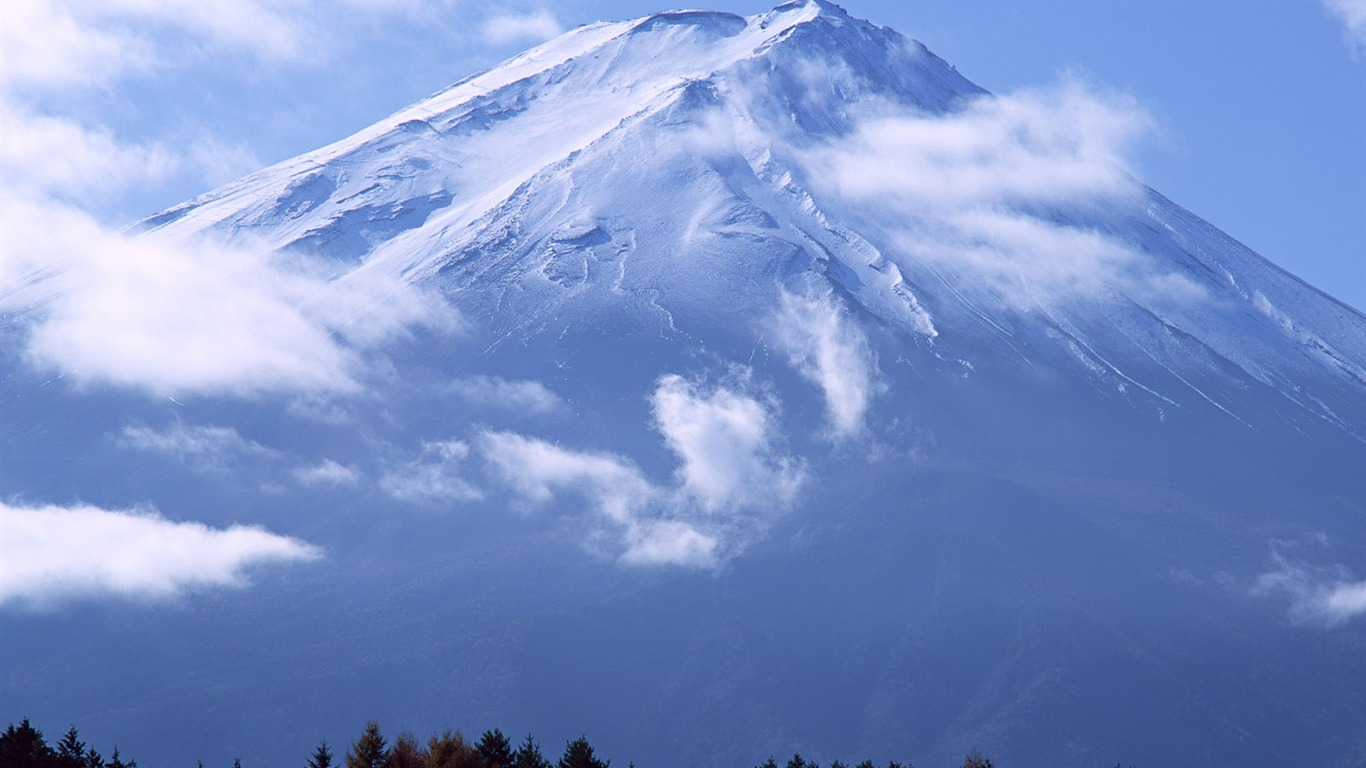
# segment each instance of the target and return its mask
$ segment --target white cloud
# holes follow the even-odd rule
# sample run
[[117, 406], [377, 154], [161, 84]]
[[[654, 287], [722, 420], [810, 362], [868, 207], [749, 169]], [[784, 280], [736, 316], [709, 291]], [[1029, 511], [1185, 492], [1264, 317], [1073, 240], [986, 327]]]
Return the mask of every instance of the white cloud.
[[459, 474], [461, 465], [470, 453], [469, 444], [458, 440], [424, 442], [421, 455], [411, 463], [391, 469], [380, 478], [380, 488], [397, 500], [418, 504], [470, 501], [482, 498], [482, 492]]
[[105, 200], [137, 185], [163, 181], [178, 170], [181, 161], [175, 154], [162, 146], [121, 143], [107, 132], [88, 128], [68, 119], [36, 114], [7, 100], [0, 100], [0, 117], [5, 127], [5, 140], [0, 143], [0, 177], [9, 193], [30, 198], [47, 195], [88, 203]]
[[9, 0], [0, 16], [0, 69], [4, 74], [7, 88], [84, 86], [107, 82], [129, 70], [146, 67], [154, 57], [149, 46], [122, 26], [94, 24], [78, 15], [80, 8], [51, 0]]
[[543, 506], [565, 493], [584, 499], [596, 516], [583, 521], [583, 540], [607, 551], [626, 564], [712, 567], [746, 547], [780, 511], [792, 503], [804, 477], [796, 460], [776, 454], [772, 446], [772, 416], [763, 403], [731, 387], [706, 387], [673, 375], [660, 378], [652, 400], [657, 428], [680, 461], [674, 486], [653, 483], [630, 459], [609, 453], [578, 451], [510, 432], [488, 431], [481, 435], [478, 446], [495, 474], [527, 502]]
[[470, 403], [482, 406], [502, 408], [508, 410], [541, 414], [554, 412], [562, 408], [564, 403], [557, 395], [539, 382], [523, 380], [508, 380], [503, 378], [480, 375], [454, 381], [451, 386], [453, 392]]
[[[211, 57], [220, 63], [225, 55], [241, 53], [265, 63], [316, 63], [334, 56], [339, 44], [389, 21], [430, 26], [440, 23], [459, 0], [266, 0], [7, 0], [0, 18], [0, 72], [4, 73], [7, 89], [34, 92], [107, 86], [118, 79]], [[515, 34], [520, 27], [523, 35], [543, 32], [555, 23], [553, 17], [545, 12], [512, 17], [499, 28]]]
[[716, 564], [721, 544], [718, 531], [704, 531], [697, 521], [667, 517], [675, 512], [669, 492], [650, 483], [630, 460], [612, 454], [572, 451], [544, 441], [508, 432], [485, 432], [480, 440], [486, 457], [499, 475], [528, 501], [544, 505], [564, 491], [584, 497], [599, 517], [585, 522], [584, 543], [597, 544], [615, 553], [622, 563], [634, 565], [678, 565], [704, 568]]
[[1322, 606], [1322, 613], [1338, 621], [1342, 621], [1366, 613], [1366, 580], [1352, 583], [1339, 583], [1332, 586], [1323, 599]]
[[717, 562], [721, 543], [716, 535], [710, 535], [683, 521], [664, 519], [632, 521], [623, 537], [625, 547], [620, 557], [623, 563], [631, 565], [676, 565], [698, 567], [712, 566]]
[[547, 8], [531, 12], [502, 14], [491, 17], [484, 22], [482, 29], [486, 40], [493, 45], [502, 45], [519, 42], [540, 42], [557, 36], [563, 31], [561, 26], [553, 14]]
[[792, 500], [801, 482], [802, 473], [793, 460], [775, 455], [771, 447], [773, 429], [771, 413], [760, 401], [737, 390], [725, 387], [706, 389], [677, 375], [666, 375], [659, 380], [652, 398], [653, 411], [656, 423], [668, 446], [682, 460], [678, 473], [682, 489], [696, 497], [708, 511], [738, 506], [759, 507], [769, 504], [781, 508]]
[[298, 482], [307, 486], [327, 485], [340, 486], [355, 486], [361, 482], [361, 474], [353, 468], [341, 464], [331, 459], [324, 459], [320, 464], [295, 469], [293, 475]]
[[1366, 0], [1322, 0], [1323, 6], [1343, 25], [1350, 40], [1357, 46], [1361, 48], [1366, 48]]
[[189, 426], [182, 423], [176, 423], [161, 432], [146, 426], [130, 425], [124, 428], [118, 440], [120, 446], [129, 449], [169, 455], [193, 467], [203, 470], [223, 470], [230, 461], [241, 457], [274, 455], [275, 451], [260, 444], [243, 438], [235, 429], [225, 427]]
[[323, 4], [296, 0], [90, 0], [86, 0], [85, 12], [93, 24], [112, 21], [164, 28], [182, 35], [188, 35], [214, 47], [245, 50], [259, 57], [285, 59], [303, 57], [319, 32], [319, 21], [326, 18]]
[[0, 68], [5, 80], [0, 109], [6, 139], [0, 143], [0, 223], [5, 257], [0, 260], [0, 308], [21, 314], [28, 327], [26, 350], [29, 363], [64, 372], [79, 384], [111, 384], [163, 394], [194, 392], [251, 397], [267, 392], [324, 395], [359, 391], [371, 369], [373, 347], [413, 326], [451, 327], [453, 311], [398, 281], [375, 276], [332, 279], [310, 265], [242, 247], [228, 248], [206, 240], [173, 242], [154, 236], [131, 237], [108, 227], [93, 210], [115, 219], [130, 192], [186, 180], [217, 185], [261, 164], [251, 151], [203, 132], [180, 141], [127, 141], [98, 123], [99, 106], [67, 92], [72, 87], [113, 88], [122, 77], [228, 50], [242, 51], [266, 61], [314, 57], [328, 31], [399, 15], [412, 21], [450, 0], [348, 0], [345, 14], [318, 0], [98, 0], [76, 3], [47, 0], [13, 0], [0, 15]]
[[805, 378], [821, 388], [825, 399], [830, 432], [837, 439], [851, 438], [863, 432], [865, 416], [873, 398], [884, 386], [879, 380], [876, 360], [862, 331], [831, 295], [796, 296], [784, 291], [780, 297], [780, 308], [773, 325], [777, 341], [788, 354], [792, 366]]
[[1339, 625], [1359, 616], [1366, 615], [1366, 581], [1356, 581], [1343, 566], [1315, 566], [1303, 561], [1288, 557], [1282, 552], [1286, 547], [1278, 543], [1273, 545], [1272, 558], [1276, 568], [1256, 579], [1253, 594], [1281, 594], [1291, 599], [1290, 616], [1295, 622], [1319, 624], [1330, 627]]
[[559, 490], [577, 492], [589, 500], [597, 511], [610, 521], [620, 524], [629, 524], [649, 506], [658, 502], [659, 492], [628, 459], [610, 454], [572, 451], [548, 442], [508, 432], [487, 431], [479, 438], [484, 455], [501, 477], [528, 500], [540, 503], [549, 502]]
[[401, 16], [412, 18], [429, 17], [451, 3], [444, 0], [346, 0], [344, 12], [325, 0], [83, 0], [74, 3], [57, 0], [8, 0], [0, 20], [0, 66], [10, 86], [48, 88], [102, 85], [129, 74], [144, 71], [205, 50], [218, 54], [240, 51], [267, 62], [314, 58], [349, 25], [371, 23], [375, 18]]
[[1135, 141], [1148, 130], [1151, 120], [1131, 98], [1095, 93], [1072, 81], [1054, 89], [978, 98], [958, 112], [942, 115], [902, 112], [872, 114], [849, 136], [803, 156], [812, 186], [857, 206], [854, 213], [884, 230], [898, 254], [941, 271], [958, 272], [1008, 306], [1027, 310], [1075, 299], [1097, 298], [1112, 291], [1152, 294], [1198, 295], [1193, 283], [1165, 272], [1140, 252], [1102, 233], [1090, 220], [1102, 221], [1117, 211], [1136, 211], [1142, 200], [1142, 188], [1127, 171], [1125, 159]]
[[27, 346], [28, 360], [41, 367], [63, 370], [79, 383], [106, 383], [164, 394], [198, 392], [249, 397], [268, 392], [328, 394], [358, 391], [366, 367], [363, 352], [381, 341], [406, 333], [409, 326], [452, 327], [453, 309], [399, 281], [378, 276], [333, 281], [308, 272], [309, 265], [241, 248], [228, 248], [205, 240], [172, 242], [149, 236], [132, 237], [109, 231], [78, 210], [0, 193], [0, 225], [5, 233], [6, 257], [0, 271], [0, 307], [24, 312], [30, 326]]
[[0, 539], [0, 605], [23, 605], [41, 608], [70, 599], [112, 597], [165, 600], [200, 587], [245, 587], [247, 570], [257, 564], [302, 562], [320, 559], [322, 550], [296, 539], [277, 535], [257, 527], [237, 526], [218, 530], [199, 523], [170, 521], [153, 511], [113, 511], [84, 505], [67, 508], [55, 506], [24, 507], [0, 503], [0, 522], [4, 535]]

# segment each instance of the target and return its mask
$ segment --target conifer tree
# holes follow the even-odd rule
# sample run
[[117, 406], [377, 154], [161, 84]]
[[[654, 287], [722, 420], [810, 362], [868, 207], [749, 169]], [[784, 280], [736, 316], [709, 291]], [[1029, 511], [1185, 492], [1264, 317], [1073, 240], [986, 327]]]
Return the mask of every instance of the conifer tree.
[[558, 762], [557, 768], [608, 768], [610, 761], [599, 760], [595, 755], [593, 749], [585, 737], [581, 736], [577, 739], [568, 742], [564, 753]]
[[377, 721], [369, 721], [366, 726], [364, 731], [346, 754], [346, 768], [384, 768], [387, 757], [387, 743], [382, 735]]
[[42, 732], [33, 727], [28, 719], [24, 717], [17, 727], [13, 724], [9, 725], [4, 733], [0, 734], [0, 766], [20, 766], [36, 768], [48, 768], [56, 764], [57, 755], [46, 742]]
[[962, 768], [994, 768], [994, 765], [990, 759], [983, 757], [977, 749], [973, 748], [965, 757]]
[[[119, 749], [115, 745], [111, 757], [107, 763], [105, 763], [105, 768], [137, 768], [136, 760], [130, 760], [126, 763], [121, 759]], [[235, 768], [240, 768], [240, 765], [235, 765]]]
[[79, 740], [77, 728], [73, 725], [58, 743], [56, 752], [57, 764], [61, 768], [87, 768], [86, 757], [86, 745]]
[[462, 734], [448, 729], [439, 737], [435, 736], [429, 738], [426, 751], [425, 768], [479, 768], [479, 759], [475, 749], [466, 742]]
[[415, 736], [409, 731], [404, 731], [397, 738], [389, 750], [385, 768], [425, 768], [427, 756]]
[[325, 739], [318, 746], [313, 754], [307, 762], [307, 768], [332, 768], [334, 756], [330, 750]]
[[514, 757], [509, 740], [497, 727], [491, 730], [485, 731], [475, 749], [479, 757], [481, 768], [514, 768]]
[[529, 733], [526, 738], [514, 756], [514, 768], [552, 768], [551, 764], [543, 755], [538, 745]]

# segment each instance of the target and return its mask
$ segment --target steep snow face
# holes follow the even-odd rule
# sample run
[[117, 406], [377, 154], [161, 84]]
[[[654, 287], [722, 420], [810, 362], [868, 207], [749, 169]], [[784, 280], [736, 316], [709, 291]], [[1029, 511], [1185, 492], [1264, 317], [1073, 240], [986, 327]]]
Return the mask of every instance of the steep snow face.
[[754, 317], [774, 315], [783, 294], [827, 291], [942, 359], [979, 367], [988, 351], [1032, 365], [1060, 366], [1160, 417], [1177, 408], [1212, 408], [1250, 426], [1278, 399], [1295, 404], [1273, 418], [1324, 420], [1363, 438], [1366, 326], [1361, 314], [1318, 294], [1127, 176], [1116, 153], [1140, 119], [1073, 90], [1053, 99], [992, 98], [917, 43], [814, 0], [786, 4], [755, 18], [689, 10], [583, 27], [460, 83], [329, 147], [280, 164], [139, 224], [152, 237], [212, 236], [318, 257], [343, 281], [374, 272], [438, 287], [475, 321], [517, 338], [624, 311], [670, 332], [705, 336], [708, 323], [756, 333]]
[[[766, 68], [786, 63], [786, 78], [802, 77], [792, 66], [823, 60], [833, 40], [846, 55], [856, 55], [862, 43], [874, 57], [858, 64], [875, 68], [863, 85], [878, 92], [894, 88], [898, 98], [942, 108], [960, 93], [977, 90], [919, 47], [886, 30], [875, 30], [821, 3], [796, 3], [748, 20], [725, 13], [671, 12], [627, 22], [592, 25], [577, 29], [483, 74], [469, 78], [337, 144], [281, 164], [142, 223], [143, 228], [183, 234], [213, 226], [227, 233], [265, 232], [276, 245], [326, 246], [329, 256], [362, 256], [378, 243], [433, 218], [428, 227], [450, 232], [478, 218], [541, 170], [564, 161], [629, 120], [671, 102], [689, 82], [701, 81], [745, 61], [763, 61]], [[789, 83], [784, 96], [808, 99], [820, 83]]]
[[[503, 202], [538, 173], [568, 162], [596, 142], [684, 99], [692, 84], [706, 83], [727, 70], [738, 88], [760, 71], [772, 91], [765, 105], [781, 120], [804, 120], [803, 129], [832, 128], [845, 101], [868, 93], [941, 111], [975, 88], [917, 44], [850, 18], [823, 4], [801, 2], [749, 19], [721, 13], [673, 12], [622, 23], [593, 25], [572, 31], [489, 72], [470, 78], [341, 142], [274, 167], [141, 223], [141, 228], [177, 235], [211, 228], [233, 236], [264, 236], [269, 243], [327, 253], [330, 258], [361, 258], [400, 232], [421, 228], [427, 237], [403, 244], [409, 263], [432, 258], [432, 240], [451, 237]], [[818, 73], [825, 64], [839, 67], [838, 80]], [[644, 156], [623, 161], [649, 163]]]

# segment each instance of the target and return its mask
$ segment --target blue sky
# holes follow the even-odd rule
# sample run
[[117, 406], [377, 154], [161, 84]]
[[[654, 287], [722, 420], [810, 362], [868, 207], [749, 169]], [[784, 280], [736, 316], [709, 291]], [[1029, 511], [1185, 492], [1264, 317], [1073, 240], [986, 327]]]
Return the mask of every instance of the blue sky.
[[[154, 212], [245, 173], [340, 138], [409, 103], [566, 28], [602, 18], [626, 18], [664, 9], [653, 0], [572, 0], [556, 3], [467, 0], [163, 0], [10, 1], [2, 21], [4, 142], [0, 149], [2, 193], [48, 200], [113, 227]], [[1144, 181], [1307, 281], [1361, 309], [1366, 303], [1366, 0], [1299, 0], [1114, 3], [1050, 0], [1023, 5], [999, 0], [894, 2], [847, 0], [848, 11], [919, 39], [981, 86], [1000, 94], [1077, 77], [1092, 87], [1130, 95], [1151, 115], [1155, 126], [1130, 160]], [[768, 9], [769, 2], [724, 0], [707, 5], [750, 15]]]

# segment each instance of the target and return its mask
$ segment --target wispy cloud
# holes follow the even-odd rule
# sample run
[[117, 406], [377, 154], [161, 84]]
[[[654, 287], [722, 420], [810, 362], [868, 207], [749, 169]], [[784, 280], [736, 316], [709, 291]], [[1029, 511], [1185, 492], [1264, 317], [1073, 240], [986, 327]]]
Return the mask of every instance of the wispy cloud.
[[163, 181], [179, 170], [181, 160], [174, 151], [162, 145], [120, 142], [108, 131], [85, 126], [71, 119], [40, 114], [8, 100], [0, 100], [0, 116], [5, 126], [5, 141], [0, 143], [0, 177], [9, 193], [26, 197], [49, 196], [82, 203], [95, 203], [119, 194], [132, 186]]
[[529, 504], [546, 505], [565, 494], [583, 499], [595, 514], [581, 520], [583, 541], [629, 564], [711, 567], [740, 551], [769, 524], [774, 516], [793, 502], [805, 476], [799, 462], [775, 451], [772, 408], [734, 386], [709, 386], [674, 375], [661, 378], [651, 399], [657, 428], [679, 460], [674, 484], [653, 483], [631, 459], [610, 453], [568, 449], [546, 441], [506, 431], [487, 431], [480, 436], [479, 448], [496, 476]]
[[84, 86], [107, 82], [131, 69], [146, 67], [154, 60], [154, 54], [147, 43], [118, 26], [97, 24], [78, 15], [70, 5], [49, 0], [15, 0], [6, 4], [5, 13], [0, 16], [0, 68], [4, 71], [8, 86], [21, 88], [37, 86], [46, 88]]
[[151, 510], [109, 510], [87, 505], [26, 507], [0, 503], [0, 519], [5, 533], [0, 539], [0, 560], [5, 564], [0, 575], [0, 605], [47, 608], [68, 600], [117, 597], [147, 600], [171, 599], [190, 590], [209, 587], [244, 587], [249, 569], [257, 565], [314, 561], [322, 556], [321, 550], [300, 540], [275, 534], [257, 527], [239, 526], [219, 530], [194, 522], [174, 522]]
[[177, 422], [163, 430], [158, 431], [144, 425], [127, 425], [118, 437], [118, 444], [126, 449], [164, 454], [199, 470], [219, 471], [225, 469], [230, 462], [243, 458], [273, 456], [276, 452], [254, 441], [246, 440], [234, 428], [209, 426], [192, 426]]
[[695, 524], [687, 521], [671, 519], [646, 519], [632, 521], [627, 527], [622, 537], [624, 548], [619, 559], [624, 564], [637, 566], [670, 565], [694, 567], [709, 567], [715, 565], [721, 557], [725, 543], [717, 534], [704, 532]]
[[604, 517], [616, 523], [627, 524], [658, 499], [658, 491], [628, 458], [606, 453], [569, 450], [549, 442], [509, 432], [485, 431], [480, 439], [484, 455], [499, 475], [526, 499], [539, 503], [549, 502], [558, 491], [573, 491], [588, 499]]
[[482, 498], [482, 491], [465, 479], [462, 473], [463, 463], [470, 453], [470, 444], [460, 440], [424, 442], [420, 456], [411, 462], [391, 468], [380, 479], [380, 487], [386, 493], [397, 500], [418, 504], [443, 503], [469, 501]]
[[264, 392], [329, 393], [357, 391], [365, 371], [364, 349], [406, 327], [437, 319], [438, 307], [396, 281], [332, 280], [308, 264], [204, 240], [172, 242], [151, 237], [129, 237], [109, 225], [124, 218], [122, 202], [132, 191], [174, 183], [218, 184], [261, 165], [250, 150], [187, 127], [175, 141], [127, 140], [101, 124], [83, 89], [116, 90], [124, 80], [162, 67], [187, 65], [207, 52], [238, 51], [262, 61], [302, 60], [314, 55], [337, 25], [368, 23], [377, 18], [407, 18], [448, 4], [448, 0], [347, 0], [354, 13], [334, 13], [320, 0], [191, 1], [97, 0], [79, 3], [15, 0], [0, 15], [0, 69], [6, 77], [0, 109], [7, 137], [0, 144], [0, 226], [5, 232], [5, 258], [0, 261], [0, 304], [29, 323], [28, 361], [72, 374], [72, 381], [144, 388], [158, 394], [186, 391], [251, 396]]
[[1274, 542], [1272, 549], [1274, 569], [1260, 576], [1253, 587], [1253, 593], [1261, 595], [1276, 594], [1290, 598], [1290, 616], [1295, 622], [1317, 624], [1332, 627], [1366, 614], [1366, 580], [1355, 580], [1347, 569], [1340, 565], [1316, 565], [1287, 555], [1292, 546], [1281, 542]]
[[714, 564], [720, 543], [715, 535], [702, 531], [693, 522], [665, 517], [671, 507], [667, 491], [653, 485], [629, 459], [608, 453], [576, 451], [514, 433], [488, 431], [481, 436], [482, 451], [495, 472], [528, 502], [544, 506], [562, 493], [573, 494], [587, 502], [597, 516], [581, 522], [583, 543], [603, 549], [626, 563], [640, 565], [679, 565], [707, 567]]
[[830, 434], [837, 439], [847, 439], [863, 433], [865, 416], [874, 396], [883, 389], [874, 355], [863, 332], [832, 295], [794, 295], [785, 291], [781, 294], [779, 312], [772, 324], [774, 335], [780, 346], [788, 353], [791, 364], [802, 376], [820, 388], [825, 398]]
[[325, 459], [318, 464], [295, 469], [293, 475], [300, 484], [307, 486], [329, 485], [334, 486], [354, 486], [360, 483], [362, 479], [361, 473], [355, 469], [341, 464], [331, 459]]
[[559, 35], [563, 30], [559, 22], [549, 10], [543, 8], [538, 10], [522, 13], [508, 13], [491, 16], [483, 24], [482, 29], [486, 41], [494, 45], [502, 45], [520, 42], [540, 42]]
[[320, 57], [346, 29], [386, 17], [429, 18], [453, 4], [448, 0], [344, 0], [345, 12], [334, 13], [336, 4], [319, 0], [88, 0], [74, 3], [57, 0], [9, 0], [0, 21], [0, 62], [9, 85], [25, 88], [36, 86], [47, 88], [101, 85], [123, 76], [174, 63], [176, 59], [196, 55], [205, 50], [217, 54], [240, 52], [266, 61], [296, 61]]
[[455, 394], [474, 405], [520, 412], [527, 412], [539, 414], [552, 413], [564, 407], [564, 402], [560, 397], [539, 382], [523, 380], [511, 380], [491, 376], [479, 375], [456, 380], [450, 386]]
[[1358, 50], [1366, 49], [1366, 0], [1322, 0], [1323, 6], [1342, 24], [1349, 39]]
[[1196, 296], [1199, 292], [1188, 280], [1163, 271], [1142, 253], [1109, 236], [1088, 221], [1104, 221], [1116, 211], [1136, 211], [1143, 200], [1143, 188], [1129, 175], [1126, 159], [1135, 141], [1150, 129], [1151, 120], [1131, 98], [1096, 92], [1074, 81], [1057, 87], [975, 99], [960, 111], [944, 115], [878, 112], [863, 120], [854, 133], [804, 156], [810, 182], [817, 191], [857, 205], [854, 214], [886, 232], [895, 252], [948, 273], [959, 272], [1006, 305], [1024, 310], [1080, 299], [1097, 298], [1118, 292]]
[[313, 273], [307, 264], [243, 248], [230, 248], [208, 241], [171, 241], [113, 233], [74, 208], [42, 204], [14, 195], [0, 194], [0, 223], [6, 231], [6, 260], [0, 271], [0, 307], [24, 313], [29, 324], [28, 359], [37, 366], [68, 372], [75, 381], [139, 388], [158, 394], [197, 392], [251, 397], [264, 392], [341, 393], [358, 391], [366, 369], [365, 350], [414, 326], [453, 328], [453, 309], [407, 285], [384, 277], [334, 281]]

